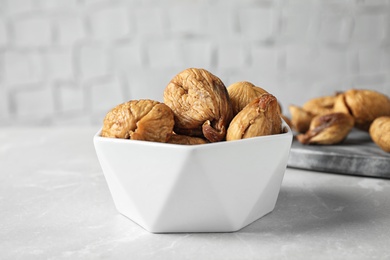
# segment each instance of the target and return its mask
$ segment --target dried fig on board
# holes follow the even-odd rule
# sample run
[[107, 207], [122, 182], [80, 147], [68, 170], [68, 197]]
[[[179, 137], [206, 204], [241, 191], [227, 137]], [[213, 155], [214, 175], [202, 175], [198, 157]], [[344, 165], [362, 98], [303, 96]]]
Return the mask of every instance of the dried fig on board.
[[369, 129], [369, 133], [372, 139], [380, 148], [386, 152], [390, 153], [390, 117], [388, 116], [382, 116], [384, 117], [379, 117], [374, 120], [371, 125]]
[[262, 94], [267, 93], [269, 93], [265, 90], [252, 84], [252, 83], [245, 81], [241, 81], [243, 82], [237, 82], [227, 87], [227, 88], [233, 109], [233, 114], [235, 115], [239, 112], [248, 104], [254, 99], [261, 96]]
[[289, 109], [291, 116], [291, 124], [294, 130], [295, 130], [300, 133], [304, 133], [309, 130], [311, 121], [314, 116], [313, 114], [307, 111], [300, 107], [293, 105], [289, 105]]
[[335, 102], [336, 96], [321, 96], [323, 97], [319, 97], [311, 99], [305, 103], [302, 107], [304, 110], [316, 115], [324, 114], [333, 112], [333, 107]]
[[166, 87], [164, 91], [164, 103], [170, 107], [174, 111], [175, 121], [174, 131], [179, 134], [193, 136], [204, 137], [211, 142], [221, 141], [225, 138], [227, 127], [233, 116], [232, 112], [232, 108], [226, 87], [220, 79], [211, 73], [203, 69], [191, 68], [183, 71], [175, 76]]
[[118, 105], [108, 112], [103, 121], [103, 126], [101, 136], [106, 137], [122, 138], [129, 139], [162, 142], [166, 142], [169, 138], [173, 130], [174, 122], [174, 116], [172, 110], [164, 104], [153, 100], [134, 100]]
[[256, 98], [240, 111], [232, 120], [227, 131], [226, 141], [228, 141], [248, 138], [258, 136], [277, 134], [282, 133], [282, 122], [280, 114], [277, 99], [271, 94], [267, 93], [262, 95], [258, 98]]
[[371, 123], [378, 117], [383, 116], [390, 116], [390, 99], [385, 95], [381, 93], [371, 90], [364, 90], [350, 89], [339, 95], [339, 96], [335, 105], [335, 112], [347, 112], [351, 114], [355, 119], [355, 127], [363, 130], [368, 131]]
[[297, 135], [297, 140], [303, 144], [321, 144], [326, 145], [335, 144], [339, 143], [344, 140], [353, 127], [354, 125], [354, 119], [350, 115], [343, 113], [327, 113], [329, 114], [319, 115], [313, 118], [310, 125], [310, 129], [304, 134]]

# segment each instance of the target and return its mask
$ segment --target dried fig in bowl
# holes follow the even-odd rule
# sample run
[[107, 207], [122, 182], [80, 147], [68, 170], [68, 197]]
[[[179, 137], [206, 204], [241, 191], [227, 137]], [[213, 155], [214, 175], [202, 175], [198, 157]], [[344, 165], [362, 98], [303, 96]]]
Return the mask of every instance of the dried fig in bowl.
[[133, 101], [126, 102], [115, 107], [110, 111], [108, 112], [103, 121], [103, 125], [101, 135], [103, 137], [108, 137], [128, 139], [161, 142], [167, 142], [167, 141], [172, 133], [174, 124], [174, 116], [172, 110], [164, 104], [157, 101], [149, 100], [131, 100]]
[[226, 87], [220, 79], [208, 71], [203, 69], [191, 68], [183, 71], [175, 76], [166, 87], [164, 91], [164, 103], [171, 108], [174, 113], [175, 121], [174, 131], [179, 134], [187, 135], [191, 136], [204, 137], [211, 142], [217, 142], [225, 139], [227, 127], [233, 117], [232, 108]]
[[233, 109], [233, 114], [235, 115], [239, 112], [248, 104], [254, 99], [260, 97], [263, 93], [269, 93], [265, 90], [252, 84], [252, 83], [245, 81], [240, 81], [242, 82], [237, 82], [227, 87], [227, 88]]
[[174, 144], [191, 145], [205, 144], [208, 143], [205, 139], [198, 137], [189, 136], [183, 135], [173, 134], [168, 141], [168, 143]]
[[282, 133], [282, 123], [277, 100], [272, 94], [266, 93], [257, 98], [256, 98], [240, 111], [232, 120], [227, 131], [226, 141], [243, 139], [258, 136], [277, 134]]

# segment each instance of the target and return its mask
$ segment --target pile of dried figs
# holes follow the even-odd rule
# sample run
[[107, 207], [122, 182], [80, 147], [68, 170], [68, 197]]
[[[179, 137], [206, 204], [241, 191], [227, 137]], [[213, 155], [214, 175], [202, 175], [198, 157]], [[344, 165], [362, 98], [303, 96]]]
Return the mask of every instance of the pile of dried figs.
[[328, 145], [340, 143], [344, 140], [353, 128], [356, 128], [364, 131], [368, 131], [373, 141], [384, 151], [390, 152], [390, 101], [389, 97], [377, 91], [361, 89], [350, 89], [344, 92], [339, 92], [332, 96], [323, 96], [309, 100], [301, 106], [290, 105], [289, 108], [291, 116], [290, 126], [299, 134], [296, 136], [298, 141], [304, 144], [323, 144]]
[[202, 144], [214, 142], [235, 140], [259, 136], [278, 134], [283, 132], [280, 106], [275, 96], [249, 82], [238, 82], [227, 87], [219, 78], [205, 69], [189, 68], [176, 75], [165, 88], [163, 96], [164, 103], [148, 99], [140, 100], [133, 100], [120, 104], [107, 113], [103, 121], [101, 136], [107, 137], [190, 145], [195, 144]]

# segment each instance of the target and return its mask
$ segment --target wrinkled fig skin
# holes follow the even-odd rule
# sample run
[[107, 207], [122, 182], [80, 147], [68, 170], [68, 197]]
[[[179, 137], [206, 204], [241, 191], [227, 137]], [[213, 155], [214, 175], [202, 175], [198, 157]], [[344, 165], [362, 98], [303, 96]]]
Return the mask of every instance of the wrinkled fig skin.
[[190, 136], [173, 134], [168, 141], [168, 143], [174, 144], [189, 145], [193, 145], [204, 144], [208, 143], [207, 140], [204, 139], [199, 137], [194, 137]]
[[328, 113], [330, 114], [319, 115], [313, 118], [310, 125], [310, 129], [304, 134], [297, 135], [297, 140], [303, 144], [315, 144], [328, 145], [335, 144], [339, 143], [343, 141], [354, 126], [354, 122], [353, 117], [347, 114], [343, 113]]
[[336, 98], [333, 109], [335, 113], [336, 112], [339, 112], [348, 114], [352, 115], [352, 113], [349, 109], [346, 103], [345, 96], [345, 95], [341, 93]]
[[390, 153], [390, 117], [386, 116], [382, 116], [384, 117], [379, 117], [374, 120], [371, 125], [369, 129], [369, 133], [373, 141], [384, 151]]
[[254, 99], [260, 97], [263, 93], [269, 93], [265, 90], [252, 84], [252, 83], [245, 81], [241, 81], [243, 82], [237, 82], [227, 87], [227, 88], [233, 109], [233, 115], [235, 116], [239, 112], [248, 104]]
[[378, 117], [383, 116], [390, 116], [390, 99], [385, 95], [381, 93], [371, 90], [365, 90], [351, 89], [344, 92], [341, 97], [337, 100], [338, 104], [335, 105], [335, 111], [339, 112], [343, 112], [348, 111], [355, 119], [355, 127], [365, 131], [368, 131], [371, 123]]
[[117, 106], [107, 113], [103, 121], [103, 126], [101, 136], [106, 137], [120, 138], [138, 140], [161, 142], [166, 142], [169, 138], [173, 130], [174, 122], [174, 116], [172, 110], [164, 104], [151, 100], [133, 100]]
[[173, 111], [175, 116], [175, 124], [174, 129], [175, 133], [192, 136], [204, 137], [211, 142], [221, 141], [225, 139], [227, 127], [233, 117], [232, 108], [226, 87], [218, 77], [203, 69], [190, 68], [183, 71], [173, 78], [164, 91], [164, 103], [170, 107]]
[[291, 124], [293, 129], [299, 133], [304, 133], [308, 131], [309, 130], [311, 121], [314, 116], [313, 114], [307, 111], [300, 107], [293, 105], [289, 105], [289, 109], [291, 116]]
[[335, 102], [336, 96], [321, 96], [323, 97], [319, 97], [311, 99], [305, 103], [302, 107], [304, 110], [309, 112], [313, 114], [314, 115], [319, 115], [333, 112], [333, 107]]
[[226, 141], [229, 141], [243, 139], [252, 137], [276, 134], [280, 134], [282, 131], [282, 124], [281, 117], [278, 106], [277, 99], [271, 94], [266, 93], [258, 98], [256, 98], [240, 111], [232, 120], [227, 131]]

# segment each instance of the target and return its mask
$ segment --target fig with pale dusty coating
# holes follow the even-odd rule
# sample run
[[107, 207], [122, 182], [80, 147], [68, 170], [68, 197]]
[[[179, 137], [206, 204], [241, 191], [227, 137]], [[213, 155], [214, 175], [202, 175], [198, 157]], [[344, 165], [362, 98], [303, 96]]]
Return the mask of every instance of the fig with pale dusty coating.
[[339, 96], [335, 105], [335, 112], [340, 112], [349, 113], [355, 120], [355, 127], [362, 130], [368, 131], [371, 123], [377, 118], [383, 116], [390, 116], [390, 98], [387, 96], [379, 92], [371, 90], [359, 89], [351, 89], [346, 91]]
[[315, 115], [309, 112], [298, 106], [293, 105], [289, 105], [289, 109], [291, 116], [291, 124], [294, 130], [300, 133], [305, 133], [310, 127], [311, 120], [312, 120]]
[[352, 129], [354, 125], [354, 119], [350, 115], [343, 113], [327, 113], [329, 114], [319, 115], [312, 119], [309, 130], [306, 133], [297, 135], [297, 140], [303, 144], [316, 144], [327, 145], [336, 144], [342, 142], [346, 137]]
[[206, 139], [211, 142], [221, 141], [225, 139], [227, 128], [233, 116], [232, 107], [226, 87], [219, 78], [208, 71], [203, 69], [189, 68], [176, 75], [167, 86], [164, 91], [164, 103], [171, 108], [174, 113], [175, 123], [174, 132], [178, 134], [201, 137]]
[[229, 141], [267, 135], [280, 134], [282, 131], [282, 123], [277, 100], [272, 94], [266, 93], [257, 98], [256, 98], [240, 111], [232, 120], [227, 131], [226, 141]]
[[233, 109], [233, 114], [235, 115], [239, 112], [248, 104], [254, 99], [259, 97], [263, 94], [268, 92], [262, 88], [258, 87], [251, 83], [247, 81], [240, 81], [242, 82], [237, 82], [227, 87], [227, 88]]
[[174, 144], [191, 145], [205, 144], [208, 143], [207, 140], [203, 139], [204, 138], [189, 136], [183, 135], [173, 134], [168, 141], [168, 143]]
[[126, 139], [162, 142], [167, 142], [167, 141], [172, 133], [174, 124], [174, 116], [172, 110], [164, 104], [153, 100], [132, 100], [118, 105], [108, 112], [103, 121], [103, 125], [101, 135], [103, 137], [121, 138]]
[[309, 112], [314, 115], [319, 115], [333, 112], [333, 107], [335, 102], [336, 96], [337, 95], [333, 96], [323, 96], [315, 98], [313, 98], [304, 103], [302, 107], [304, 110]]
[[382, 116], [384, 117], [379, 117], [374, 120], [371, 125], [369, 129], [369, 133], [373, 141], [384, 151], [390, 153], [390, 116]]

